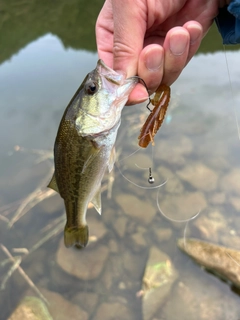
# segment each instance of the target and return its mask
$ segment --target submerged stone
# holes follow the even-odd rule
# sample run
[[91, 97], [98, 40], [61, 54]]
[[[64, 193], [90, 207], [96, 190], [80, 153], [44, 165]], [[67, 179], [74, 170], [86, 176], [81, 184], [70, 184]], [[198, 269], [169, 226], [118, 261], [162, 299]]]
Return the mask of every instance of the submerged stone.
[[20, 303], [12, 314], [8, 319], [9, 320], [53, 320], [53, 319], [48, 310], [48, 309], [45, 304], [42, 300], [36, 297], [32, 296], [26, 296]]
[[122, 209], [124, 213], [134, 219], [138, 220], [144, 224], [150, 224], [155, 216], [157, 211], [155, 207], [149, 202], [140, 199], [132, 195], [128, 194], [120, 194], [116, 196], [116, 201], [118, 204]]
[[95, 279], [99, 276], [102, 271], [107, 260], [109, 254], [109, 250], [106, 246], [102, 245], [95, 245], [91, 247], [90, 245], [86, 248], [79, 250], [75, 248], [66, 248], [62, 240], [61, 239], [57, 253], [57, 262], [60, 267], [67, 273], [76, 277], [82, 280], [91, 280]]
[[240, 287], [240, 251], [231, 249], [226, 247], [217, 245], [196, 239], [190, 238], [185, 239], [178, 239], [178, 247], [191, 257], [198, 263], [215, 274], [219, 275], [223, 279], [231, 281], [235, 286]]
[[167, 298], [171, 291], [172, 286], [178, 276], [176, 271], [170, 259], [170, 257], [156, 247], [152, 247], [150, 251], [149, 258], [147, 262], [143, 279], [142, 284], [142, 290], [138, 294], [139, 296], [143, 296], [142, 306], [143, 310], [143, 320], [152, 320], [154, 316], [157, 317], [160, 309], [162, 305]]
[[187, 182], [197, 189], [199, 190], [206, 191], [212, 191], [216, 189], [218, 180], [218, 176], [216, 172], [205, 165], [201, 163], [195, 163], [191, 165], [189, 163], [186, 167], [181, 170], [177, 171], [177, 175], [183, 180]]

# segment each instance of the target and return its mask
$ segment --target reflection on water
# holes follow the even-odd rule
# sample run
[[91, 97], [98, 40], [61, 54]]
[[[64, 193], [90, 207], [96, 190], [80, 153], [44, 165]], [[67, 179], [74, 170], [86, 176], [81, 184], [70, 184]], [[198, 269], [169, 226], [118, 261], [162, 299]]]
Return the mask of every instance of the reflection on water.
[[[32, 303], [44, 319], [50, 319], [49, 311], [54, 319], [179, 319], [237, 319], [239, 312], [239, 296], [230, 290], [230, 286], [202, 270], [179, 251], [176, 240], [184, 234], [201, 239], [239, 249], [240, 229], [239, 213], [240, 209], [240, 167], [239, 163], [240, 143], [237, 132], [236, 119], [240, 120], [238, 106], [240, 102], [239, 85], [240, 81], [239, 52], [227, 52], [232, 88], [231, 92], [224, 53], [220, 52], [195, 57], [172, 88], [172, 97], [167, 119], [155, 138], [155, 146], [136, 151], [140, 125], [149, 114], [144, 105], [125, 107], [117, 144], [118, 159], [113, 176], [105, 178], [103, 185], [103, 213], [101, 217], [91, 208], [88, 213], [91, 242], [84, 251], [67, 250], [63, 244], [64, 208], [61, 198], [44, 188], [52, 169], [52, 150], [58, 125], [65, 107], [86, 74], [96, 66], [97, 54], [82, 50], [65, 49], [55, 32], [42, 32], [42, 37], [38, 39], [34, 36], [24, 39], [17, 50], [10, 45], [6, 57], [13, 57], [0, 65], [0, 110], [2, 143], [0, 154], [1, 162], [0, 255], [0, 281], [6, 288], [0, 292], [0, 319], [7, 319], [21, 300], [27, 296], [40, 297], [40, 292], [50, 304], [47, 311], [40, 301], [24, 300], [25, 312]], [[162, 187], [155, 189], [139, 188], [127, 181], [120, 172], [134, 183], [149, 188], [148, 180], [150, 166], [157, 185], [167, 181]], [[189, 219], [200, 210], [198, 217], [187, 224], [173, 221]], [[26, 149], [13, 149], [16, 144]], [[9, 221], [14, 222], [12, 227], [8, 228]], [[71, 6], [76, 5], [78, 1], [71, 1]], [[35, 150], [47, 149], [49, 153]], [[31, 8], [23, 6], [28, 13]], [[6, 20], [9, 10], [5, 9]], [[56, 21], [62, 15], [56, 14]], [[30, 43], [23, 48], [23, 43]], [[13, 15], [15, 9], [12, 1]], [[11, 56], [20, 49], [19, 53]]]
[[95, 21], [104, 1], [102, 0], [92, 0], [90, 5], [88, 0], [59, 0], [55, 2], [31, 0], [2, 0], [0, 4], [0, 34], [1, 52], [0, 63], [10, 58], [29, 43], [49, 33], [55, 35], [59, 38], [66, 48], [85, 49], [93, 51], [96, 49], [94, 31]]

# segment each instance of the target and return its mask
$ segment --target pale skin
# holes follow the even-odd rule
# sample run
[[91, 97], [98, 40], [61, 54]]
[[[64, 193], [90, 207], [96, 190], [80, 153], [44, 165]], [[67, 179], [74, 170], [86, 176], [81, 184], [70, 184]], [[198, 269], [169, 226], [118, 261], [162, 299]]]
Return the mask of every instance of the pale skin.
[[[109, 66], [115, 70], [126, 73], [127, 77], [137, 75], [145, 80], [150, 92], [154, 92], [160, 83], [171, 85], [179, 76], [184, 68], [197, 51], [203, 38], [213, 22], [218, 13], [218, 9], [227, 4], [231, 0], [106, 0], [97, 20], [96, 27], [96, 38], [99, 57]], [[140, 84], [135, 87], [129, 98], [129, 104], [134, 104], [147, 100], [148, 96], [145, 87]]]

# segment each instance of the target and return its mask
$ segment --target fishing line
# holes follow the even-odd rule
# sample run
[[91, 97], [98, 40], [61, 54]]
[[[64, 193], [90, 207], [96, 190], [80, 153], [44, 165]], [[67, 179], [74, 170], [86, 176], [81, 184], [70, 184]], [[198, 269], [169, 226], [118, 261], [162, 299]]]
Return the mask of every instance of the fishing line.
[[[233, 105], [233, 109], [235, 118], [236, 126], [237, 126], [238, 138], [240, 141], [240, 130], [239, 123], [237, 117], [236, 103], [235, 102], [233, 93], [233, 89], [231, 77], [229, 67], [227, 56], [227, 53], [225, 45], [223, 45], [225, 61], [226, 61], [227, 72], [229, 80], [229, 84], [231, 95], [231, 97]], [[228, 257], [232, 259], [234, 263], [236, 263], [239, 267], [240, 265], [228, 252], [225, 253], [229, 256]]]
[[136, 162], [135, 165], [135, 166], [140, 169], [143, 170], [149, 170], [149, 167], [143, 167], [139, 166]]
[[146, 89], [149, 97], [148, 96], [149, 101], [147, 105], [146, 106], [146, 107], [151, 113], [152, 111], [149, 107], [150, 103], [151, 105], [151, 100], [149, 91], [145, 81], [140, 77], [138, 76], [133, 76], [127, 79], [137, 78], [140, 82], [141, 81], [142, 83]]
[[160, 207], [159, 202], [159, 198], [158, 200], [160, 188], [157, 193], [157, 206], [160, 212], [163, 216], [164, 217], [168, 220], [173, 222], [177, 222], [181, 223], [188, 222], [194, 219], [200, 214], [201, 210], [200, 208], [199, 211], [193, 216], [188, 219], [179, 220], [171, 218], [170, 218], [164, 213]]
[[149, 170], [149, 174], [148, 181], [150, 184], [153, 184], [155, 181], [154, 177], [152, 175], [152, 167], [142, 167], [138, 166], [135, 162], [135, 166], [139, 168], [139, 169], [148, 170]]
[[[227, 52], [226, 47], [223, 43], [223, 48], [225, 60], [226, 64], [227, 72], [229, 80], [229, 84], [231, 95], [231, 97], [233, 105], [234, 114], [237, 128], [238, 135], [239, 141], [240, 139], [240, 131], [239, 124], [237, 118], [237, 114], [236, 107], [233, 94], [233, 90], [231, 78], [230, 73], [228, 61], [227, 56]], [[218, 18], [219, 17], [216, 17], [216, 19], [219, 25]]]
[[150, 187], [145, 187], [137, 184], [132, 181], [125, 176], [117, 164], [116, 165], [116, 166], [118, 169], [123, 178], [127, 180], [127, 181], [135, 186], [136, 186], [142, 189], [155, 189], [159, 188], [167, 183], [168, 180], [164, 181], [163, 183], [156, 186]]
[[127, 159], [133, 155], [135, 154], [142, 149], [140, 146], [139, 148], [129, 155], [117, 161], [118, 162], [122, 162], [122, 161]]
[[[125, 176], [118, 166], [117, 167], [121, 175], [129, 182], [136, 186], [141, 187], [139, 188], [150, 189], [157, 188], [161, 186], [167, 182], [166, 180], [164, 183], [154, 187], [144, 187], [137, 184], [132, 181]], [[145, 82], [141, 77], [137, 76], [134, 76], [129, 78], [129, 79], [136, 78], [143, 84], [147, 91], [149, 97], [149, 101], [146, 107], [151, 112], [153, 111], [148, 107], [151, 103], [151, 100], [149, 91], [147, 86]], [[143, 169], [148, 169], [149, 171], [149, 176], [148, 181], [150, 184], [154, 183], [154, 179], [152, 175], [153, 159], [153, 147], [152, 150], [152, 165], [151, 167], [143, 168], [135, 164], [138, 168]], [[118, 162], [122, 162], [122, 161], [127, 159], [138, 152], [141, 148], [142, 149], [140, 146], [139, 148], [129, 155], [119, 160], [118, 161]]]
[[226, 253], [239, 267], [240, 265], [227, 251]]
[[152, 172], [154, 164], [154, 158], [153, 160], [154, 156], [154, 147], [152, 144], [152, 166], [153, 167], [149, 168], [149, 177], [148, 182], [150, 183], [154, 183], [154, 179], [152, 175]]
[[183, 235], [184, 243], [184, 247], [186, 251], [186, 238], [187, 228], [190, 221], [196, 218], [197, 218], [197, 217], [200, 213], [202, 211], [199, 211], [198, 214], [191, 218], [187, 221], [185, 226]]
[[230, 73], [229, 66], [228, 62], [226, 49], [225, 45], [223, 45], [225, 61], [226, 61], [227, 72], [229, 80], [229, 85], [231, 94], [232, 104], [233, 102], [233, 107], [235, 118], [237, 129], [238, 135], [239, 141], [240, 139], [240, 131], [239, 124], [237, 118], [236, 104], [235, 103], [233, 94], [233, 90], [231, 78]]
[[187, 228], [189, 221], [187, 221], [187, 222], [184, 229], [183, 238], [184, 244], [184, 248], [186, 251], [186, 236]]
[[153, 162], [153, 145], [152, 148], [152, 156], [151, 160], [152, 164], [151, 167], [143, 167], [139, 166], [136, 162], [135, 165], [136, 167], [143, 170], [149, 170], [149, 174], [148, 181], [151, 185], [152, 184], [156, 181], [155, 180], [152, 174]]

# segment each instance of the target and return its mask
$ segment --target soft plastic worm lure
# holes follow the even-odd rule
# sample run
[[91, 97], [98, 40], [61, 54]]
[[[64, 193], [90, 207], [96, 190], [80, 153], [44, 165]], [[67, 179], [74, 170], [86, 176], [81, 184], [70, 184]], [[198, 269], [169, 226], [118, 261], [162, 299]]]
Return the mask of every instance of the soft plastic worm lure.
[[157, 89], [153, 98], [153, 99], [150, 100], [154, 108], [149, 115], [146, 121], [141, 129], [139, 137], [138, 136], [139, 142], [139, 146], [143, 148], [146, 148], [151, 141], [153, 146], [154, 144], [154, 137], [162, 124], [167, 110], [170, 99], [170, 87], [166, 85], [162, 84], [157, 88]]

